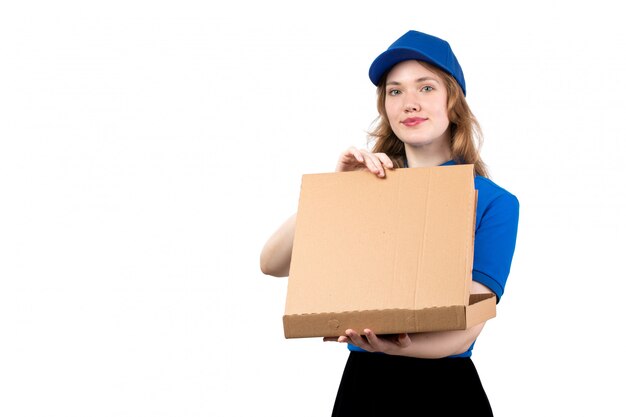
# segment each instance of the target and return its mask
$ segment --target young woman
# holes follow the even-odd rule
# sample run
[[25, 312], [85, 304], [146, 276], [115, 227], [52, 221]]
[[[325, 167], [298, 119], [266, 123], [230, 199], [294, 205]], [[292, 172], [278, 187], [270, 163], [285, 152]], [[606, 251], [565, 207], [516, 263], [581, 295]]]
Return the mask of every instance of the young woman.
[[[500, 302], [509, 273], [517, 235], [519, 204], [515, 196], [489, 179], [485, 166], [478, 152], [481, 139], [479, 126], [465, 99], [466, 88], [462, 70], [449, 44], [442, 39], [416, 31], [408, 31], [373, 61], [369, 73], [371, 81], [377, 86], [379, 119], [370, 137], [374, 142], [372, 150], [349, 148], [340, 155], [336, 171], [367, 170], [382, 178], [388, 169], [422, 167], [458, 164], [475, 164], [475, 187], [478, 191], [473, 271], [472, 293], [493, 292]], [[324, 339], [348, 344], [350, 352], [334, 405], [333, 416], [379, 416], [402, 412], [408, 415], [424, 415], [432, 410], [441, 415], [461, 412], [479, 416], [493, 416], [489, 401], [471, 358], [473, 346], [485, 323], [464, 330], [393, 335], [377, 335], [368, 329], [360, 329], [362, 336], [354, 329], [348, 329], [343, 337]], [[288, 276], [295, 226], [294, 214], [268, 240], [261, 253], [261, 270], [267, 275]]]

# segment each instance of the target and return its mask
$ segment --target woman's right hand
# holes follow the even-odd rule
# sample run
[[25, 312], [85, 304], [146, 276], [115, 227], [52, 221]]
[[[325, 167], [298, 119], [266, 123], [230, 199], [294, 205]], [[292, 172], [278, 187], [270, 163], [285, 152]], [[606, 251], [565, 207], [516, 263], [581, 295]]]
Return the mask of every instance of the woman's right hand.
[[355, 147], [351, 147], [341, 153], [337, 164], [336, 171], [340, 172], [360, 170], [368, 170], [381, 178], [385, 176], [385, 168], [389, 169], [393, 169], [394, 165], [390, 158], [384, 153], [372, 153], [364, 149], [358, 149]]

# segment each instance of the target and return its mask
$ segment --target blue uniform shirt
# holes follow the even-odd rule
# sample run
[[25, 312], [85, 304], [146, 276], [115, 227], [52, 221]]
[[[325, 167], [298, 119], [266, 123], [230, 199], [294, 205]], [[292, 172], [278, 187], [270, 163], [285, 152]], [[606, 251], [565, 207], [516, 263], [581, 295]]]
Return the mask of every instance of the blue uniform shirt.
[[[478, 192], [478, 198], [476, 214], [476, 225], [474, 241], [474, 254], [472, 279], [484, 285], [494, 292], [499, 302], [503, 294], [506, 282], [509, 274], [516, 242], [519, 213], [519, 202], [515, 196], [489, 179], [479, 176], [475, 176], [475, 188]], [[467, 357], [471, 356], [474, 343], [467, 351], [454, 357]], [[353, 351], [365, 351], [360, 348], [348, 343], [348, 348]], [[451, 160], [441, 165], [456, 165], [455, 161]]]

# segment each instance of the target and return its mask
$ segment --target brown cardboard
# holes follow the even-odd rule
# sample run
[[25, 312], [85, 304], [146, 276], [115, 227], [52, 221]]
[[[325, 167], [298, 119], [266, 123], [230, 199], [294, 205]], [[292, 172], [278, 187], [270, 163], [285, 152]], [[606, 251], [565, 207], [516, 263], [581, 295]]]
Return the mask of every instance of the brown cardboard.
[[455, 165], [424, 168], [400, 168], [387, 171], [384, 180], [364, 171], [311, 174], [303, 174], [283, 321], [285, 338], [342, 336], [347, 328], [360, 332], [367, 327], [379, 334], [465, 329], [495, 316], [495, 294], [470, 295], [476, 203], [477, 193], [474, 188], [473, 165]]

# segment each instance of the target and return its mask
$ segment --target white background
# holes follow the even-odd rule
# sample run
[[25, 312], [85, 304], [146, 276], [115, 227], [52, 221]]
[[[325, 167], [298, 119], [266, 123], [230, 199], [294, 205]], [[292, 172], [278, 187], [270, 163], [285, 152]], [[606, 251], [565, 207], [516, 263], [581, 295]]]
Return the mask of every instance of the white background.
[[349, 145], [366, 146], [365, 133], [376, 116], [374, 88], [366, 76], [371, 61], [408, 29], [417, 29], [449, 40], [464, 69], [469, 103], [485, 130], [483, 154], [494, 180], [517, 195], [521, 203], [520, 230], [512, 270], [496, 319], [490, 320], [475, 346], [474, 359], [497, 416], [626, 415], [623, 399], [624, 351], [624, 188], [626, 35], [621, 15], [604, 2], [469, 2], [285, 2], [127, 1], [4, 2], [0, 9], [0, 416], [329, 416], [347, 353], [345, 346], [314, 339], [284, 340], [282, 318], [287, 281], [262, 275], [258, 265], [259, 250], [276, 227], [296, 210], [301, 174], [333, 171], [338, 154]]

